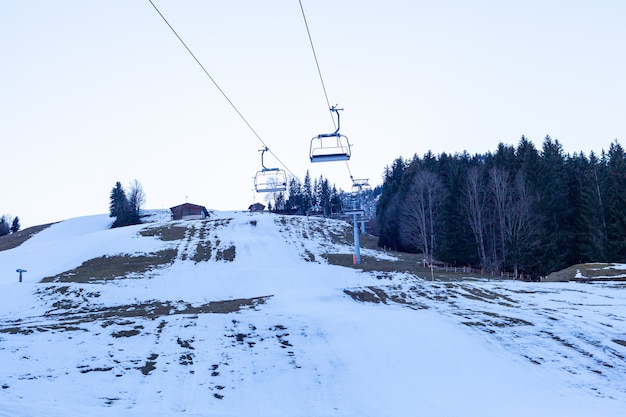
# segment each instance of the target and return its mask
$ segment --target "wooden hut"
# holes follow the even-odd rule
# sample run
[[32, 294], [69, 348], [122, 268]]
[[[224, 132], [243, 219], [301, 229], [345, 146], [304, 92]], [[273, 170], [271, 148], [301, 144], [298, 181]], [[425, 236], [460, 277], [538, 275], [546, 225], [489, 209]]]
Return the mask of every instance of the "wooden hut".
[[251, 212], [260, 212], [264, 211], [265, 207], [263, 204], [257, 202], [249, 206], [248, 209]]
[[170, 208], [172, 215], [172, 220], [180, 220], [203, 219], [209, 217], [209, 213], [207, 209], [203, 206], [198, 205], [189, 203], [186, 203]]

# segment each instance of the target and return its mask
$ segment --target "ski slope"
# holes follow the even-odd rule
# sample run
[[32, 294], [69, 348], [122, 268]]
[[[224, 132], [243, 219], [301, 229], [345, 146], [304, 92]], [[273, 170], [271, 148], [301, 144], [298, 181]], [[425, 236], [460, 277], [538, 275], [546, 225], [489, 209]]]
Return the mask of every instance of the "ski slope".
[[[432, 282], [406, 273], [373, 274], [327, 264], [321, 256], [327, 252], [350, 253], [350, 246], [334, 243], [331, 237], [345, 232], [346, 225], [339, 221], [243, 212], [214, 212], [209, 220], [170, 222], [166, 213], [155, 211], [149, 224], [109, 230], [111, 219], [107, 215], [77, 218], [54, 224], [18, 247], [0, 253], [0, 416], [334, 416], [615, 416], [626, 416], [626, 345], [625, 287], [618, 284], [532, 283], [469, 280], [457, 283]], [[106, 255], [114, 263], [145, 256], [156, 260], [153, 268], [112, 278], [85, 275], [83, 263]], [[17, 281], [16, 268], [27, 269], [22, 284]], [[389, 254], [366, 250], [363, 254], [389, 258]], [[354, 294], [370, 295], [370, 301], [360, 301]], [[176, 254], [166, 262], [156, 254]], [[171, 231], [179, 238], [163, 237]]]

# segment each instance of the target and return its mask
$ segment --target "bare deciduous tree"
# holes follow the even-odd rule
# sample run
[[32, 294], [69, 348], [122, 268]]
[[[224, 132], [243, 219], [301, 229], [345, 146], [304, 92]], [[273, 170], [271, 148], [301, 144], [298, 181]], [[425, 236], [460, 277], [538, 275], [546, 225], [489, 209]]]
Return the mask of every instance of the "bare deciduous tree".
[[497, 236], [498, 245], [498, 249], [495, 253], [494, 263], [501, 270], [506, 263], [507, 253], [507, 220], [506, 216], [512, 203], [511, 190], [509, 183], [509, 173], [505, 169], [493, 167], [489, 172], [489, 187], [493, 201], [496, 226], [494, 230]]
[[486, 229], [484, 209], [485, 203], [484, 198], [484, 187], [481, 180], [481, 170], [477, 167], [471, 167], [467, 170], [465, 187], [463, 189], [465, 196], [465, 207], [468, 220], [476, 241], [478, 255], [483, 267], [488, 267], [488, 262], [485, 247], [485, 233]]
[[525, 177], [521, 170], [516, 176], [514, 182], [513, 197], [509, 206], [506, 212], [506, 230], [507, 240], [511, 262], [513, 266], [515, 276], [518, 276], [520, 264], [524, 259], [525, 252], [536, 245], [538, 242], [538, 228], [533, 216], [533, 198], [529, 192]]
[[444, 190], [443, 184], [437, 175], [431, 171], [421, 170], [414, 175], [409, 191], [403, 203], [402, 214], [403, 220], [400, 224], [400, 232], [404, 240], [422, 251], [427, 262], [432, 263], [435, 245], [436, 227], [436, 222], [438, 214], [438, 210]]
[[141, 209], [145, 203], [146, 198], [141, 183], [136, 179], [130, 183], [128, 197], [128, 201], [132, 211], [138, 217]]

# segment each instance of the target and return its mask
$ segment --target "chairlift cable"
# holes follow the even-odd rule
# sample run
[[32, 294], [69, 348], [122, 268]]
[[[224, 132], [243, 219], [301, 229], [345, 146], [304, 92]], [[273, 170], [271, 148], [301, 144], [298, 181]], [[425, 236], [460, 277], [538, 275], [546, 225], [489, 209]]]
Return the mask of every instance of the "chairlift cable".
[[[307, 32], [312, 51], [316, 65], [322, 87], [327, 104], [327, 108], [331, 109], [331, 107], [327, 92], [324, 81], [322, 75], [319, 63], [312, 39], [308, 24], [304, 10], [301, 0], [299, 0], [299, 3], [301, 10], [304, 22]], [[333, 111], [329, 110], [334, 127], [337, 128], [333, 115]]]
[[[152, 0], [148, 0], [152, 6], [174, 34], [187, 51], [218, 90], [234, 110], [263, 146], [267, 148], [267, 146], [260, 136], [251, 125], [214, 79], [191, 50], [164, 16], [153, 2]], [[268, 152], [273, 155], [278, 162], [293, 176], [297, 178], [289, 169], [272, 151], [268, 149]]]
[[[320, 80], [326, 101], [331, 117], [333, 124], [334, 128], [337, 129], [337, 125], [333, 116], [333, 108], [330, 103], [325, 85], [317, 56], [313, 42], [305, 12], [303, 7], [302, 0], [299, 0], [299, 3], [302, 14], [308, 37], [311, 47]], [[349, 161], [345, 161], [346, 167], [348, 171], [349, 175], [352, 180], [353, 177], [349, 165]]]
[[353, 177], [353, 176], [350, 169], [348, 161], [345, 161], [346, 167], [348, 171], [351, 181]]

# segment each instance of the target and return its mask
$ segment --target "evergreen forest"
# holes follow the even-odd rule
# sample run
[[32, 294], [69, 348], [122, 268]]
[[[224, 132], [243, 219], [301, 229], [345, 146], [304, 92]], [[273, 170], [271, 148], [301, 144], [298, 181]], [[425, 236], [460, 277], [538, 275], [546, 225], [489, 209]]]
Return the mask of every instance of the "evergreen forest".
[[330, 183], [329, 180], [321, 176], [312, 181], [309, 171], [307, 170], [303, 183], [293, 176], [289, 181], [287, 192], [273, 193], [272, 198], [274, 201], [274, 206], [270, 202], [268, 209], [274, 212], [284, 214], [292, 214], [307, 215], [312, 214], [321, 215], [325, 217], [330, 217], [342, 211], [342, 192], [338, 191], [335, 185]]
[[422, 157], [415, 155], [410, 161], [399, 158], [385, 168], [381, 195], [377, 207], [377, 220], [379, 231], [379, 245], [391, 250], [422, 253], [427, 262], [438, 262], [453, 266], [472, 266], [486, 271], [522, 273], [539, 277], [578, 263], [597, 262], [626, 262], [626, 161], [623, 147], [615, 140], [601, 155], [580, 153], [566, 154], [559, 141], [546, 136], [540, 149], [523, 136], [516, 146], [499, 144], [495, 152], [472, 156], [467, 153], [434, 155], [430, 151]]

